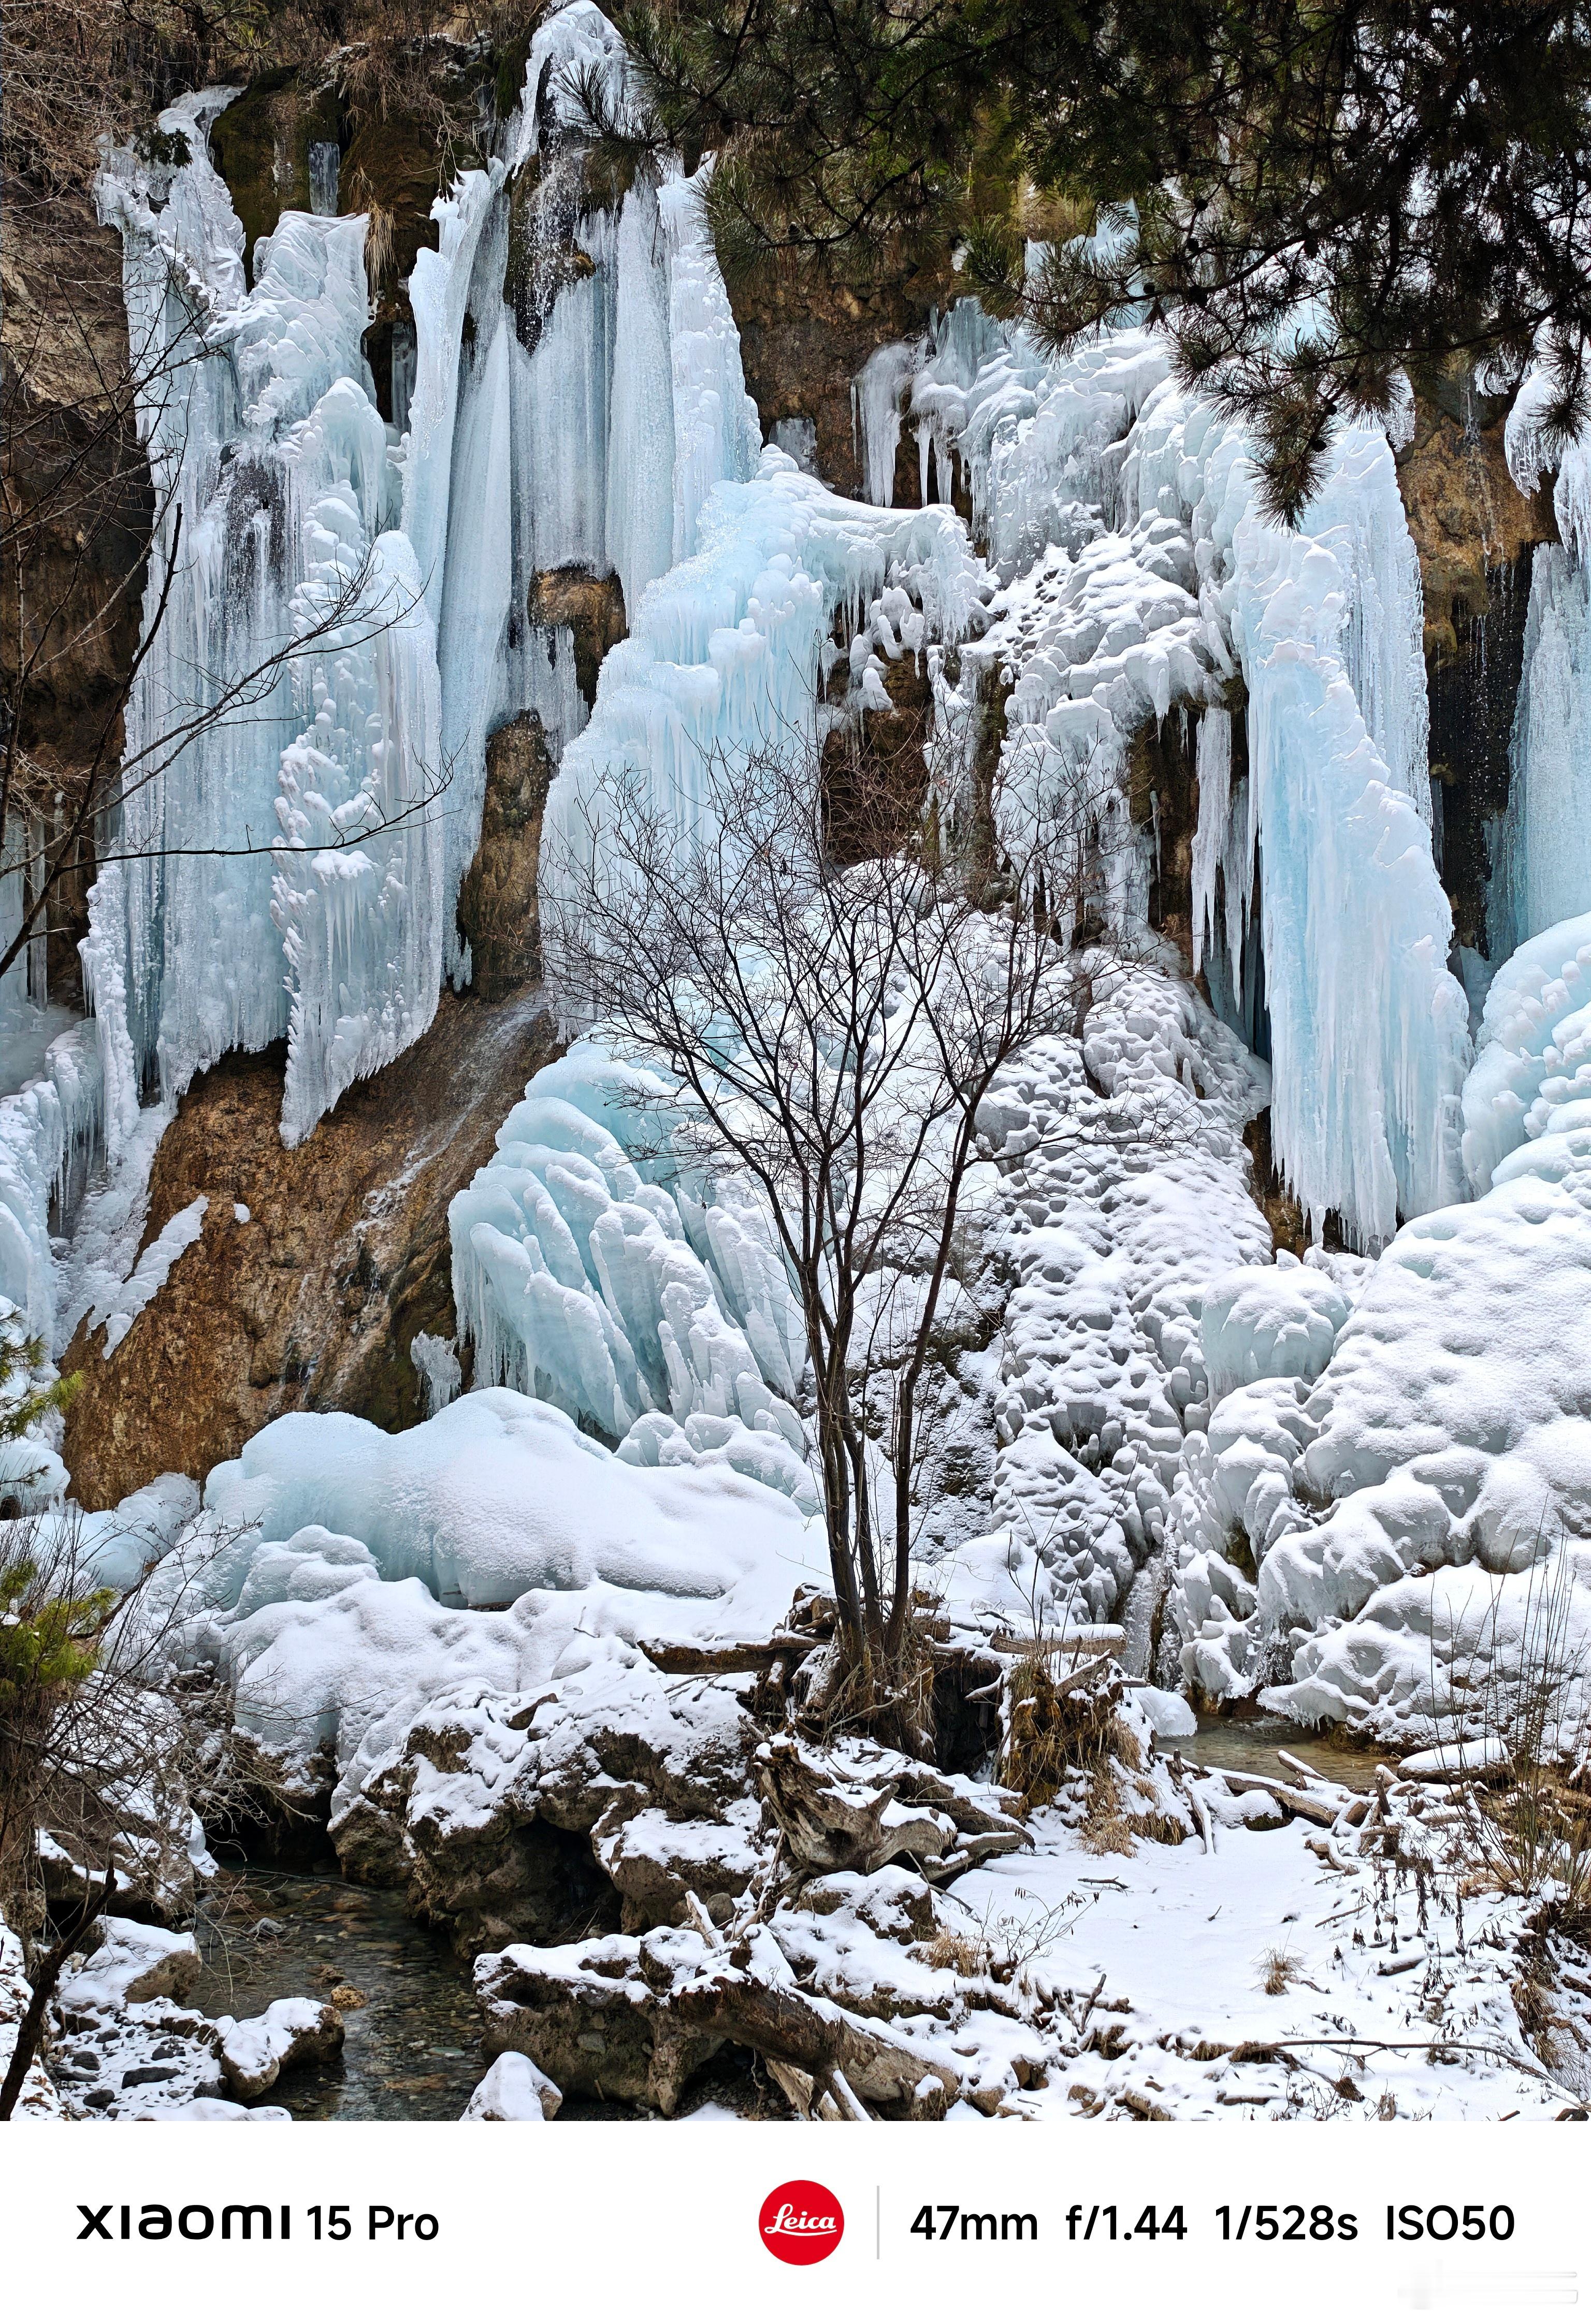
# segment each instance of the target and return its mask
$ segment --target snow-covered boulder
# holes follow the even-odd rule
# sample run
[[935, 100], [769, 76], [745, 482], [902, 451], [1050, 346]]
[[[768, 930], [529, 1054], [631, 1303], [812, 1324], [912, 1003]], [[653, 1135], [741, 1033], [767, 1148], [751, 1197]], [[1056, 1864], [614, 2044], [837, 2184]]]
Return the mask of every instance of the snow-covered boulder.
[[504, 2051], [494, 2062], [471, 2096], [460, 2119], [467, 2121], [540, 2121], [554, 2119], [563, 2100], [560, 2089], [530, 2058], [518, 2051]]
[[250, 2107], [220, 2098], [199, 2098], [164, 2108], [150, 2106], [130, 2109], [121, 2118], [143, 2122], [201, 2121], [207, 2123], [287, 2123], [294, 2119], [286, 2108], [266, 2106]]
[[275, 2085], [281, 2074], [290, 2067], [334, 2056], [343, 2046], [345, 2021], [331, 2003], [296, 1997], [276, 2000], [259, 2016], [243, 2020], [226, 2017], [217, 2021], [221, 2035], [220, 2062], [229, 2089], [237, 2099], [253, 2099]]
[[740, 1895], [766, 1856], [747, 1767], [756, 1735], [730, 1678], [671, 1684], [646, 1656], [617, 1639], [590, 1638], [571, 1648], [559, 1677], [537, 1691], [495, 1694], [477, 1687], [446, 1695], [402, 1727], [385, 1721], [358, 1755], [339, 1794], [331, 1835], [346, 1867], [358, 1877], [406, 1884], [413, 1905], [474, 1949], [560, 1930], [567, 1924], [571, 1879], [584, 1881], [595, 1897], [615, 1890], [625, 1927], [639, 1930], [677, 1916], [689, 1887], [702, 1896]]
[[122, 2011], [133, 2004], [164, 1998], [184, 2000], [199, 1978], [202, 1963], [194, 1936], [107, 1915], [98, 1923], [99, 1941], [79, 1968], [64, 1977], [58, 1990], [58, 2005], [66, 2015], [101, 2011]]
[[[1476, 1059], [1463, 1087], [1464, 1159], [1473, 1190], [1480, 1194], [1494, 1183], [1503, 1160], [1530, 1141], [1545, 1140], [1560, 1148], [1567, 1139], [1583, 1155], [1591, 1145], [1591, 912], [1549, 927], [1522, 945], [1498, 970], [1489, 987], [1479, 1031]], [[1526, 1167], [1540, 1167], [1540, 1156], [1531, 1156]]]
[[1205, 1293], [1199, 1323], [1209, 1397], [1214, 1404], [1237, 1387], [1267, 1378], [1315, 1379], [1325, 1368], [1353, 1304], [1344, 1288], [1322, 1269], [1306, 1266], [1290, 1252], [1281, 1251], [1271, 1267], [1244, 1267], [1216, 1279]]

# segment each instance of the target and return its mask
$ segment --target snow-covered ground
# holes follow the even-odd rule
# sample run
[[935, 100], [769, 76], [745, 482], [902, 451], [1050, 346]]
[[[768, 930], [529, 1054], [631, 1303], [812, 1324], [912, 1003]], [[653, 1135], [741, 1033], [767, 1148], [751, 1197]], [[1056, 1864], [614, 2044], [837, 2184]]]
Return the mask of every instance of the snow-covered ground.
[[[1317, 1829], [1299, 1819], [1276, 1831], [1214, 1821], [1214, 1850], [1140, 1842], [1133, 1857], [1092, 1855], [1041, 1812], [1034, 1848], [965, 1877], [951, 1893], [976, 1921], [1005, 1924], [1016, 1947], [1037, 1944], [1027, 1975], [1053, 1997], [1050, 2028], [1059, 2056], [1046, 2089], [1024, 2098], [1024, 2108], [1156, 2119], [1488, 2118], [1552, 2118], [1586, 2091], [1591, 2017], [1561, 2033], [1558, 2069], [1549, 2074], [1520, 2023], [1520, 1907], [1491, 1899], [1457, 1909], [1451, 1887], [1418, 1894], [1412, 1875], [1357, 1859], [1347, 1841], [1337, 1864], [1322, 1859]], [[1582, 2006], [1558, 1987], [1554, 2007]]]

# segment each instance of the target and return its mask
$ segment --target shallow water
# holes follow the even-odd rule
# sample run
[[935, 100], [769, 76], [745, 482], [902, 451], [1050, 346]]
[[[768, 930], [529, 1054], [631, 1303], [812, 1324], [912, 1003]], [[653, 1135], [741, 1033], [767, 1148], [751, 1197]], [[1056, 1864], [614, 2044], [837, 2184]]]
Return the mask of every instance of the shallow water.
[[400, 1893], [352, 1885], [330, 1871], [306, 1873], [249, 1866], [225, 1868], [210, 1909], [226, 1908], [196, 1931], [206, 1967], [190, 1999], [207, 2015], [257, 2015], [273, 2000], [294, 1994], [326, 1999], [339, 1984], [354, 1987], [367, 1997], [363, 2007], [345, 2007], [346, 2042], [340, 2060], [290, 2071], [268, 2097], [300, 2119], [384, 2120], [457, 2119], [481, 2076], [480, 2019], [472, 1995], [468, 1964], [409, 1918]]
[[1260, 1714], [1241, 1719], [1201, 1712], [1198, 1735], [1183, 1747], [1188, 1757], [1205, 1766], [1296, 1782], [1296, 1772], [1286, 1767], [1277, 1754], [1284, 1748], [1327, 1778], [1362, 1793], [1372, 1788], [1376, 1763], [1385, 1753], [1355, 1747], [1334, 1737], [1330, 1732], [1309, 1729], [1279, 1716]]

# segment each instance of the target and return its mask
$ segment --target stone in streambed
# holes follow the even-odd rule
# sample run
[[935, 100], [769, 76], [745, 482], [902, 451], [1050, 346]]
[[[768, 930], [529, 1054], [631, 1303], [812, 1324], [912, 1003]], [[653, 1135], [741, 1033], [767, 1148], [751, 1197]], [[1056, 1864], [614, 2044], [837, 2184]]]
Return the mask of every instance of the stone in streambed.
[[240, 2021], [224, 2017], [217, 2022], [222, 2035], [221, 2063], [228, 2087], [238, 2100], [253, 2100], [274, 2085], [282, 2073], [291, 2066], [330, 2058], [341, 2049], [344, 2038], [343, 2016], [332, 2004], [296, 1996], [273, 2002], [261, 2015]]
[[562, 2103], [562, 2091], [528, 2056], [509, 2050], [499, 2056], [476, 2089], [460, 2119], [469, 2121], [552, 2120]]

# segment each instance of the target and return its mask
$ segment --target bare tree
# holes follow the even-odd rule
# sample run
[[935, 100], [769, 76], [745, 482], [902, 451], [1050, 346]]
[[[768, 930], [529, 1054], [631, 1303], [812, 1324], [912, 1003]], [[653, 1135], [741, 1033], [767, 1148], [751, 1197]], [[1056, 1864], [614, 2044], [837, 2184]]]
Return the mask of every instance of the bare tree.
[[658, 1072], [680, 1093], [670, 1167], [708, 1177], [733, 1169], [759, 1189], [801, 1314], [847, 1700], [868, 1715], [909, 1712], [913, 1499], [928, 1369], [956, 1279], [968, 1169], [978, 1155], [978, 1111], [1001, 1068], [1042, 1033], [1073, 1029], [1077, 1002], [1067, 956], [1096, 895], [1096, 770], [1055, 766], [1025, 793], [1021, 841], [1007, 838], [999, 873], [939, 841], [938, 818], [902, 817], [898, 769], [874, 769], [859, 749], [837, 769], [831, 734], [825, 754], [795, 735], [734, 761], [718, 755], [702, 764], [689, 799], [659, 797], [647, 778], [615, 772], [597, 787], [574, 833], [549, 841], [542, 871], [549, 967], [564, 998], [624, 1056]]

